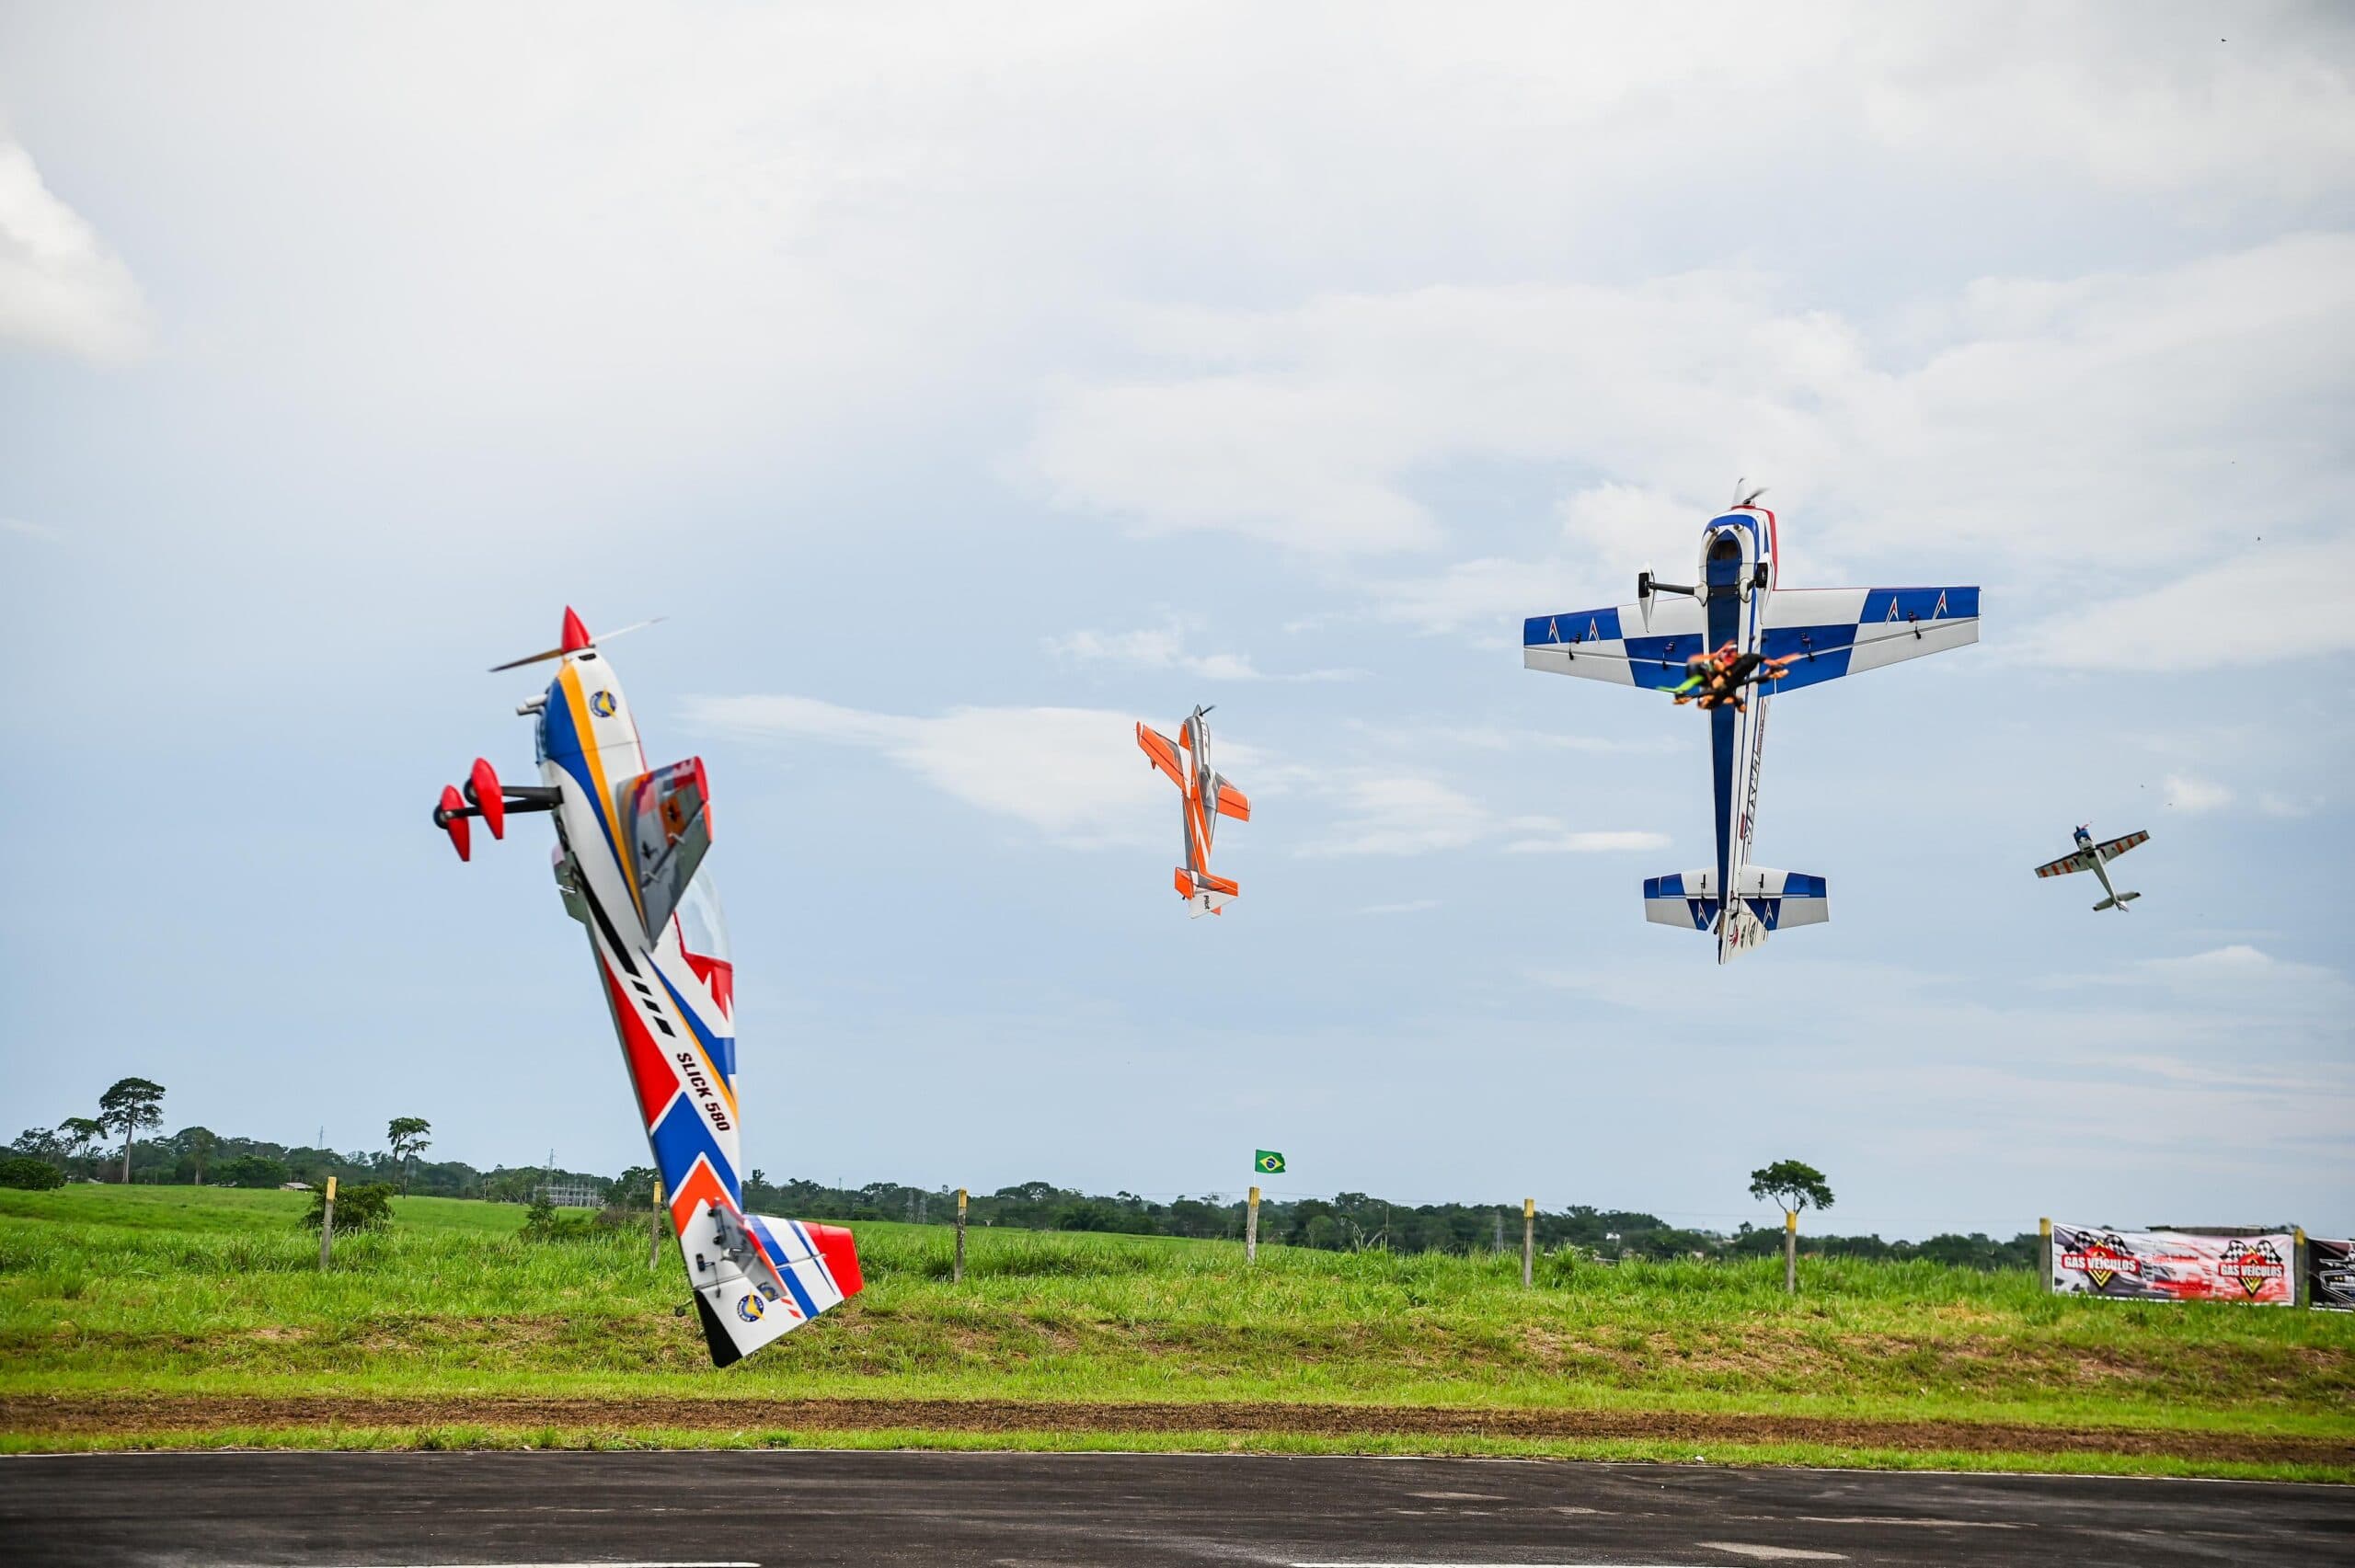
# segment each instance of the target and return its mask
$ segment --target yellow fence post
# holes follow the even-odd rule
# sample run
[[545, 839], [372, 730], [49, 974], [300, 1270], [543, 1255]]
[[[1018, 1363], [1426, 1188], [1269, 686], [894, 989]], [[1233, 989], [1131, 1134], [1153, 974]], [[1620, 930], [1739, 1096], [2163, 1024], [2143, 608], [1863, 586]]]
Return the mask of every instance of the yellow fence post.
[[660, 1265], [662, 1248], [662, 1219], [664, 1208], [664, 1186], [661, 1179], [658, 1173], [654, 1178], [652, 1192], [653, 1200], [649, 1226], [649, 1271]]
[[328, 1267], [330, 1260], [335, 1201], [337, 1190], [337, 1178], [329, 1174], [325, 1190], [323, 1205], [322, 1231], [319, 1265], [323, 1271]]
[[1796, 1294], [1796, 1240], [1798, 1226], [1798, 1210], [1786, 1210], [1786, 1294]]
[[1525, 1196], [1523, 1208], [1524, 1229], [1522, 1254], [1522, 1282], [1524, 1289], [1532, 1288], [1534, 1281], [1534, 1200]]
[[960, 1187], [957, 1192], [952, 1283], [960, 1283], [964, 1276], [966, 1258], [966, 1234], [968, 1213], [968, 1190]]
[[1260, 1188], [1254, 1185], [1249, 1190], [1246, 1218], [1246, 1263], [1256, 1263], [1258, 1244], [1258, 1213], [1260, 1199]]
[[2052, 1219], [2049, 1217], [2040, 1217], [2039, 1252], [2040, 1275], [2039, 1290], [2049, 1294], [2054, 1288]]

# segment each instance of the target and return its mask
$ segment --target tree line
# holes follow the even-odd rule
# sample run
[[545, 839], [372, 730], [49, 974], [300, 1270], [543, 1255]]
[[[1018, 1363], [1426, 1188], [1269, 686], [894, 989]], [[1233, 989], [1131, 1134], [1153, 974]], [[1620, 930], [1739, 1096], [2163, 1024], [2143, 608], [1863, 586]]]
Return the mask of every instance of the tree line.
[[[384, 1150], [347, 1151], [215, 1134], [201, 1126], [141, 1138], [160, 1123], [161, 1087], [129, 1079], [101, 1098], [100, 1116], [24, 1131], [0, 1161], [0, 1185], [38, 1186], [70, 1179], [276, 1188], [294, 1182], [319, 1188], [333, 1174], [343, 1186], [382, 1183], [407, 1194], [528, 1203], [551, 1181], [599, 1189], [613, 1208], [651, 1209], [655, 1171], [633, 1166], [615, 1177], [539, 1165], [477, 1168], [463, 1162], [425, 1160], [431, 1125], [417, 1116], [393, 1118]], [[2036, 1266], [2039, 1237], [1943, 1234], [1917, 1242], [1865, 1236], [1809, 1235], [1794, 1242], [1788, 1230], [1741, 1225], [1732, 1235], [1672, 1225], [1650, 1213], [1569, 1204], [1534, 1216], [1535, 1244], [1549, 1253], [1568, 1247], [1601, 1260], [1771, 1256], [1795, 1247], [1810, 1255], [1896, 1260], [1914, 1258], [1981, 1269]], [[1322, 1250], [1465, 1253], [1520, 1248], [1522, 1219], [1519, 1204], [1408, 1204], [1347, 1191], [1329, 1197], [1265, 1198], [1259, 1210], [1261, 1241]], [[968, 1222], [980, 1227], [1239, 1240], [1246, 1207], [1241, 1196], [1212, 1193], [1157, 1199], [1123, 1191], [1103, 1196], [1034, 1180], [969, 1196]], [[743, 1204], [752, 1212], [807, 1219], [950, 1223], [955, 1214], [955, 1190], [878, 1181], [852, 1188], [799, 1177], [775, 1182], [756, 1168], [744, 1183]], [[1832, 1206], [1821, 1174], [1787, 1160], [1752, 1173], [1752, 1195], [1779, 1202], [1789, 1211]], [[101, 1143], [113, 1133], [124, 1139], [120, 1151]]]

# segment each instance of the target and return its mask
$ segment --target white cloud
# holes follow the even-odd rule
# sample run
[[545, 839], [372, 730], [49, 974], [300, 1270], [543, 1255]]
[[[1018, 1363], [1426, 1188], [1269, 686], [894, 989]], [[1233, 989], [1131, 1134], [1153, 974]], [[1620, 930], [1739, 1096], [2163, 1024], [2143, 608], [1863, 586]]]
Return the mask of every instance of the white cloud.
[[1053, 656], [1080, 663], [1108, 663], [1148, 670], [1178, 671], [1217, 681], [1325, 681], [1352, 679], [1361, 672], [1337, 668], [1290, 673], [1270, 673], [1260, 670], [1248, 655], [1230, 652], [1197, 654], [1187, 651], [1187, 630], [1174, 620], [1159, 627], [1120, 633], [1102, 633], [1086, 630], [1043, 639], [1042, 646]]
[[884, 715], [789, 694], [690, 698], [688, 722], [716, 730], [818, 740], [876, 750], [940, 790], [980, 809], [1014, 818], [1056, 841], [1077, 847], [1143, 841], [1146, 820], [1156, 807], [1167, 807], [1171, 792], [1158, 775], [1141, 764], [1133, 742], [1133, 718], [1109, 711], [1052, 707], [965, 707], [931, 718]]
[[139, 353], [146, 342], [145, 311], [138, 287], [125, 265], [109, 251], [88, 223], [48, 189], [29, 151], [14, 142], [0, 140], [0, 342], [62, 351], [101, 362], [123, 361]]
[[1665, 849], [1672, 841], [1663, 833], [1637, 830], [1570, 830], [1555, 824], [1552, 830], [1511, 841], [1505, 847], [1510, 853], [1600, 853]]
[[[1985, 280], [1905, 314], [1870, 322], [1820, 307], [1783, 280], [1740, 269], [1690, 271], [1625, 284], [1496, 284], [1318, 296], [1291, 309], [1184, 313], [1190, 328], [1142, 327], [1135, 340], [1157, 370], [1071, 387], [1046, 409], [1029, 460], [1055, 498], [1163, 530], [1219, 530], [1332, 558], [1430, 549], [1448, 533], [1446, 514], [1420, 497], [1423, 475], [1455, 464], [1504, 464], [1599, 475], [1561, 502], [1558, 542], [1534, 557], [1488, 553], [1364, 586], [1375, 614], [1437, 631], [1485, 625], [1510, 638], [1520, 617], [1553, 603], [1624, 601], [1643, 562], [1674, 571], [1697, 523], [1739, 474], [1775, 481], [1790, 581], [1822, 582], [1829, 568], [1920, 570], [1920, 540], [2030, 583], [2018, 602], [2066, 600], [2037, 644], [2053, 663], [2131, 666], [2252, 661], [2348, 646], [2355, 555], [2338, 511], [2355, 473], [2338, 416], [2355, 393], [2355, 235], [2309, 233], [2139, 273]], [[2314, 583], [2322, 601], [2284, 616], [2288, 638], [2252, 636], [2244, 606], [2281, 598], [2292, 580]], [[2080, 608], [2079, 584], [2051, 589], [2052, 573], [2095, 567], [2123, 590], [2115, 605]], [[2248, 546], [2224, 546], [2219, 518], [2251, 519]]]
[[0, 518], [0, 533], [48, 541], [59, 539], [63, 536], [58, 530], [46, 525], [17, 518]]
[[2222, 561], [2143, 591], [2106, 598], [2055, 614], [2031, 632], [2018, 657], [2054, 668], [2168, 673], [2303, 658], [2355, 649], [2355, 534], [2280, 545], [2235, 539], [2234, 553]]
[[1329, 833], [1307, 843], [1298, 852], [1305, 855], [1409, 855], [1467, 847], [1493, 831], [1493, 818], [1486, 807], [1452, 786], [1433, 778], [1388, 771], [1363, 771], [1330, 780], [1327, 787], [1340, 818]]
[[2163, 781], [2163, 798], [2165, 806], [2190, 813], [2200, 813], [2219, 809], [2230, 804], [2234, 797], [2233, 790], [2220, 784], [2188, 774], [2170, 773]]

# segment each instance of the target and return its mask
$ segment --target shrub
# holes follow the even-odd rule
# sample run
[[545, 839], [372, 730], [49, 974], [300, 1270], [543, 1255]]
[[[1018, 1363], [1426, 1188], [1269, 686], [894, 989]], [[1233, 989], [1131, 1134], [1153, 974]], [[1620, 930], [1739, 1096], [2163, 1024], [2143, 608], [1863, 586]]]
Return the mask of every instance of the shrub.
[[[378, 1183], [343, 1186], [338, 1193], [334, 1215], [334, 1229], [338, 1234], [383, 1229], [390, 1224], [392, 1218], [390, 1204], [395, 1189], [390, 1184]], [[315, 1192], [304, 1222], [314, 1232], [320, 1229], [325, 1207], [325, 1192]]]
[[41, 1190], [62, 1186], [65, 1180], [63, 1173], [48, 1162], [27, 1156], [0, 1157], [0, 1187]]
[[216, 1178], [221, 1184], [236, 1187], [273, 1189], [282, 1186], [290, 1178], [289, 1169], [283, 1161], [270, 1156], [247, 1154], [220, 1162], [216, 1170]]

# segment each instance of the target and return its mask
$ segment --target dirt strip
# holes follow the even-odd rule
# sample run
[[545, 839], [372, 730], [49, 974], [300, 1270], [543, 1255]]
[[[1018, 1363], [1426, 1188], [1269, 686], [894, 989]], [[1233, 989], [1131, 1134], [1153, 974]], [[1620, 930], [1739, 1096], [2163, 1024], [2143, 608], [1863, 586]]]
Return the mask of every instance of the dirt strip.
[[2355, 1439], [2130, 1428], [1662, 1412], [1503, 1409], [1257, 1402], [1066, 1402], [1044, 1401], [841, 1399], [751, 1400], [12, 1395], [0, 1397], [0, 1431], [27, 1436], [169, 1434], [228, 1429], [479, 1427], [622, 1433], [663, 1428], [739, 1431], [866, 1431], [1286, 1434], [1323, 1436], [1475, 1436], [1546, 1440], [1658, 1440], [1751, 1444], [1806, 1443], [1852, 1448], [2026, 1454], [2098, 1453], [2229, 1462], [2355, 1465]]

